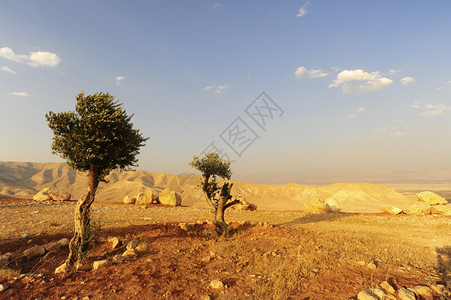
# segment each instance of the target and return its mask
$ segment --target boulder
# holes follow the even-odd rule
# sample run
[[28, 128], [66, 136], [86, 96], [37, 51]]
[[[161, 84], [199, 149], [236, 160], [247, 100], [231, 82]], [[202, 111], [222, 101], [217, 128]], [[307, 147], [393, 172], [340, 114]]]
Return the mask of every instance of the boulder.
[[257, 209], [257, 206], [248, 202], [245, 198], [241, 196], [238, 196], [234, 199], [237, 200], [241, 202], [230, 207], [231, 209], [238, 210], [248, 210], [253, 211]]
[[123, 202], [126, 204], [134, 204], [136, 200], [136, 199], [131, 197], [128, 195], [127, 195], [123, 198]]
[[424, 285], [415, 285], [417, 286], [409, 287], [407, 289], [415, 293], [418, 298], [418, 299], [433, 300], [433, 291], [428, 287]]
[[44, 245], [44, 247], [47, 252], [54, 253], [59, 253], [61, 250], [62, 246], [57, 242], [52, 242]]
[[358, 293], [357, 298], [359, 300], [377, 300], [379, 299], [376, 295], [372, 294], [367, 288], [367, 290], [361, 291]]
[[415, 296], [414, 292], [411, 291], [403, 287], [398, 291], [398, 298], [401, 300], [416, 300], [416, 296]]
[[341, 207], [339, 203], [335, 198], [331, 197], [325, 201], [327, 212], [332, 213], [338, 213], [341, 211]]
[[109, 262], [109, 261], [105, 259], [106, 260], [94, 261], [93, 264], [93, 270], [97, 270], [99, 267], [103, 265], [104, 266], [106, 266]]
[[172, 206], [180, 206], [182, 202], [182, 200], [179, 194], [176, 193], [176, 192], [169, 189], [164, 189], [159, 195], [159, 202], [162, 204]]
[[212, 287], [214, 289], [220, 289], [224, 288], [224, 285], [222, 281], [217, 279], [216, 280], [212, 280], [210, 283], [210, 287]]
[[126, 247], [127, 250], [134, 249], [140, 244], [140, 241], [138, 239], [134, 239], [128, 243]]
[[387, 281], [383, 281], [382, 283], [381, 281], [380, 287], [384, 289], [386, 291], [391, 294], [394, 294], [396, 291], [394, 287]]
[[23, 251], [23, 255], [27, 257], [32, 257], [44, 255], [46, 251], [44, 247], [42, 246], [37, 245]]
[[424, 202], [418, 202], [410, 206], [405, 209], [404, 210], [405, 213], [411, 215], [428, 215], [430, 214], [432, 209], [431, 205], [428, 204]]
[[118, 237], [115, 237], [108, 239], [108, 242], [110, 242], [112, 246], [112, 249], [115, 249], [121, 245], [121, 241]]
[[451, 206], [441, 205], [432, 205], [432, 209], [431, 213], [434, 214], [438, 215], [451, 216]]
[[447, 200], [444, 198], [430, 191], [426, 191], [416, 194], [418, 200], [425, 202], [428, 204], [432, 205], [441, 204], [448, 204]]
[[46, 201], [50, 200], [59, 201], [66, 201], [70, 200], [71, 196], [71, 194], [65, 192], [59, 191], [49, 188], [44, 188], [36, 194], [33, 198], [33, 200], [38, 201]]
[[304, 211], [310, 213], [326, 213], [327, 211], [327, 207], [326, 203], [318, 198], [313, 198], [315, 199], [308, 200], [308, 201], [304, 203]]
[[401, 213], [402, 211], [403, 210], [399, 208], [394, 206], [388, 205], [384, 205], [380, 207], [382, 211], [389, 213], [393, 215], [397, 215]]
[[63, 264], [56, 268], [54, 273], [56, 274], [65, 273], [66, 271], [66, 263], [63, 263]]
[[69, 240], [68, 238], [63, 238], [61, 239], [57, 242], [57, 243], [61, 245], [63, 247], [68, 246], [70, 241]]
[[147, 190], [143, 193], [139, 194], [136, 198], [136, 204], [139, 205], [145, 205], [154, 203], [155, 199], [155, 198], [152, 191], [151, 190]]

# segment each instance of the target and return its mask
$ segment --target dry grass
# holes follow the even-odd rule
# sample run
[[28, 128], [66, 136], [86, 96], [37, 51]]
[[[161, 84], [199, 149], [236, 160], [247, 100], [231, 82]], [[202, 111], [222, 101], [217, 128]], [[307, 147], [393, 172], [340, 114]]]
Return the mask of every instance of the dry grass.
[[8, 268], [3, 268], [5, 269], [0, 269], [0, 281], [7, 281], [13, 279], [14, 277], [18, 277], [20, 276], [20, 272], [19, 271]]

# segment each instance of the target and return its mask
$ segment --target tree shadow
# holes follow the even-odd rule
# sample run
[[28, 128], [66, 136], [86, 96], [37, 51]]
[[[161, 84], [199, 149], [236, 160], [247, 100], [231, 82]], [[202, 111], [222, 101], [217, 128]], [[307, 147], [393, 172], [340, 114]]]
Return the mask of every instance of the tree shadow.
[[286, 222], [275, 225], [298, 225], [310, 223], [326, 222], [335, 221], [333, 220], [349, 217], [356, 215], [357, 214], [351, 213], [321, 213], [315, 214], [309, 213], [291, 221]]

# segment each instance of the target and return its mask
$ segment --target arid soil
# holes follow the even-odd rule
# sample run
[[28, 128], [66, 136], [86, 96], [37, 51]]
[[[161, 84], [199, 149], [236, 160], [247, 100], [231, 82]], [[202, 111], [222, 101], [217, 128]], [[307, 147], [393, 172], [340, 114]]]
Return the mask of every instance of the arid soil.
[[[187, 207], [139, 206], [100, 202], [94, 203], [92, 214], [96, 236], [92, 249], [85, 258], [85, 266], [91, 266], [93, 261], [112, 258], [125, 251], [125, 245], [113, 250], [107, 237], [117, 237], [128, 240], [137, 239], [148, 246], [134, 257], [117, 264], [109, 264], [96, 270], [81, 271], [71, 276], [53, 275], [54, 269], [64, 261], [68, 249], [27, 260], [19, 254], [27, 248], [72, 236], [74, 202], [58, 203], [36, 203], [29, 200], [0, 199], [0, 255], [9, 252], [13, 255], [8, 269], [0, 270], [0, 284], [7, 285], [7, 289], [0, 293], [0, 299], [302, 299], [356, 299], [357, 292], [386, 280], [399, 287], [419, 284], [444, 283], [451, 278], [451, 218], [440, 216], [418, 216], [375, 214], [308, 214], [298, 211], [226, 211], [226, 218], [237, 230], [237, 234], [227, 239], [217, 237], [211, 224], [206, 222], [214, 217], [208, 209]], [[210, 281], [220, 279], [226, 287], [218, 289], [210, 288]], [[181, 222], [193, 224], [184, 229], [179, 226]]]

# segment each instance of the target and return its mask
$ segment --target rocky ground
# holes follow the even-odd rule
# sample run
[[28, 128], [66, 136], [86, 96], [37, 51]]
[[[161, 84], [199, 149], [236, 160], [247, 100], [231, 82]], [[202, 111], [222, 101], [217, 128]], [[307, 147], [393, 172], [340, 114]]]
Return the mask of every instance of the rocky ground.
[[[378, 214], [307, 214], [297, 211], [226, 211], [226, 220], [239, 230], [232, 238], [217, 238], [209, 221], [213, 217], [208, 209], [185, 207], [139, 206], [116, 203], [95, 203], [92, 212], [96, 237], [93, 241], [93, 249], [86, 254], [85, 265], [87, 269], [68, 277], [54, 274], [54, 270], [62, 263], [67, 253], [66, 246], [34, 256], [24, 256], [24, 251], [36, 245], [45, 245], [71, 236], [74, 202], [48, 203], [36, 203], [29, 200], [0, 199], [0, 263], [6, 261], [0, 271], [0, 299], [242, 299], [358, 299], [368, 299], [378, 293], [375, 287], [389, 283], [394, 289], [394, 295], [399, 298], [406, 292], [401, 288], [424, 285], [430, 288], [430, 295], [422, 295], [427, 299], [446, 299], [446, 284], [451, 285], [451, 216], [418, 216]], [[130, 256], [122, 256], [133, 240], [137, 247]], [[92, 271], [94, 262], [104, 260], [107, 263]], [[122, 243], [113, 248], [111, 237], [115, 237]]]

